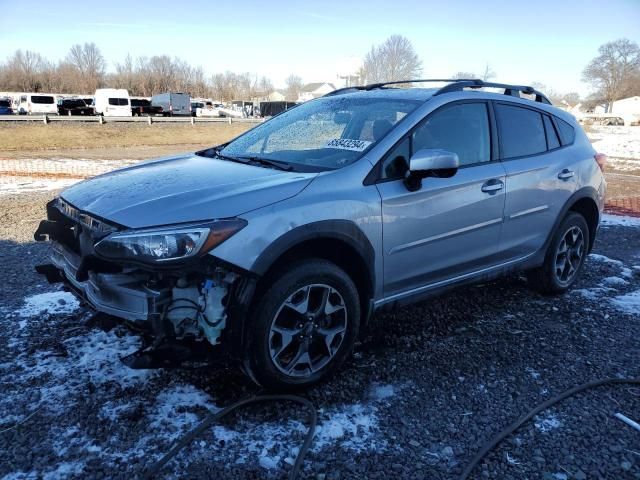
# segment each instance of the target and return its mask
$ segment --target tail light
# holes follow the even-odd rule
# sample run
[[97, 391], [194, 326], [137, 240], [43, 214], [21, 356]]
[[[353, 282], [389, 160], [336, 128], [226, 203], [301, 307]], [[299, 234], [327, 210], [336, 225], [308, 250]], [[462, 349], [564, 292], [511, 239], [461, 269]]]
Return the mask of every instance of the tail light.
[[600, 169], [603, 173], [608, 162], [608, 158], [606, 154], [602, 153], [595, 153], [594, 158]]

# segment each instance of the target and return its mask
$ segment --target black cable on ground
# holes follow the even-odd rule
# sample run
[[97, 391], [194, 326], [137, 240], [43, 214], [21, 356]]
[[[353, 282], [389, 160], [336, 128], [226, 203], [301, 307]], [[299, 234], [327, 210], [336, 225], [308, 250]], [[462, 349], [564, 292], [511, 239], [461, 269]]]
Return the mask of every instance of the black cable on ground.
[[197, 437], [210, 427], [214, 423], [235, 410], [241, 407], [251, 404], [274, 401], [287, 401], [297, 403], [309, 409], [309, 427], [304, 441], [299, 451], [289, 475], [289, 479], [293, 480], [297, 477], [305, 456], [311, 445], [315, 431], [317, 420], [317, 413], [315, 407], [310, 401], [305, 398], [293, 395], [259, 395], [240, 400], [233, 404], [207, 417], [200, 425], [190, 432], [185, 435], [177, 444], [145, 473], [143, 479], [150, 479], [160, 471], [164, 465], [170, 461], [180, 450], [189, 444]]
[[598, 387], [607, 384], [640, 384], [640, 378], [628, 379], [608, 378], [585, 383], [572, 388], [555, 397], [550, 399], [531, 410], [522, 417], [514, 422], [499, 433], [482, 447], [482, 449], [478, 452], [467, 466], [459, 478], [461, 480], [466, 480], [470, 475], [481, 460], [503, 440], [508, 436], [515, 432], [519, 427], [540, 412], [556, 404], [569, 397], [585, 390]]

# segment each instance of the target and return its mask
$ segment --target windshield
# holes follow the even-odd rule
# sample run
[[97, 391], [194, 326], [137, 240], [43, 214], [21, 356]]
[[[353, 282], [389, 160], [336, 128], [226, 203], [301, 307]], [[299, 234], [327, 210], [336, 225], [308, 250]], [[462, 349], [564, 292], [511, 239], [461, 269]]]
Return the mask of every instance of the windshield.
[[0, 100], [0, 107], [9, 107], [11, 106], [9, 101], [5, 100]]
[[239, 158], [250, 158], [254, 157], [308, 167], [320, 170], [341, 168], [357, 160], [373, 145], [388, 133], [398, 121], [418, 107], [423, 102], [412, 100], [338, 96], [323, 98], [305, 103], [281, 114], [248, 132], [230, 143], [219, 153], [224, 156]]
[[63, 106], [68, 107], [86, 107], [86, 105], [83, 100], [64, 100], [63, 102]]

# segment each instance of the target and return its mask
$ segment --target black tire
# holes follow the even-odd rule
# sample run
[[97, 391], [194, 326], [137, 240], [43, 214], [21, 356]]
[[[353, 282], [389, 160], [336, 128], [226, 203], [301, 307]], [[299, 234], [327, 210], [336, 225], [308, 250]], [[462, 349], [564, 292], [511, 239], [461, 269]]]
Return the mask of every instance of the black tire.
[[[557, 228], [547, 249], [543, 265], [526, 273], [530, 286], [541, 293], [549, 295], [563, 294], [572, 286], [579, 276], [590, 247], [589, 227], [583, 216], [575, 212], [569, 212]], [[581, 253], [579, 257], [570, 253], [563, 255], [568, 258], [570, 268], [559, 268], [557, 259], [562, 257], [561, 249], [563, 240], [567, 243], [565, 239], [568, 234], [572, 235], [579, 230], [582, 241]], [[563, 280], [563, 274], [567, 272], [573, 268], [573, 273]]]
[[[244, 365], [245, 370], [256, 383], [270, 390], [291, 391], [307, 388], [325, 379], [338, 369], [351, 353], [358, 334], [361, 314], [358, 291], [352, 279], [341, 269], [331, 262], [320, 259], [309, 259], [294, 263], [268, 280], [271, 286], [261, 294], [254, 307], [248, 331], [248, 343]], [[303, 295], [307, 288], [307, 309], [315, 310], [317, 305], [317, 313], [301, 313], [286, 305], [287, 300], [295, 299], [295, 295]], [[288, 343], [284, 340], [285, 336], [271, 329], [278, 327], [283, 318], [294, 323], [289, 331], [295, 331], [296, 335], [290, 335]], [[300, 355], [301, 351], [307, 351], [309, 361], [294, 365], [290, 374], [285, 373]], [[344, 332], [327, 339], [323, 332], [339, 330], [344, 327]], [[322, 297], [325, 305], [335, 302], [320, 313]], [[336, 312], [325, 315], [326, 309], [339, 308]], [[323, 291], [328, 291], [331, 299], [327, 301]], [[305, 369], [297, 371], [297, 366], [307, 364]], [[315, 371], [313, 358], [318, 359]], [[273, 351], [278, 349], [282, 352], [274, 355]], [[286, 362], [289, 355], [293, 358]], [[297, 328], [304, 323], [305, 327]]]

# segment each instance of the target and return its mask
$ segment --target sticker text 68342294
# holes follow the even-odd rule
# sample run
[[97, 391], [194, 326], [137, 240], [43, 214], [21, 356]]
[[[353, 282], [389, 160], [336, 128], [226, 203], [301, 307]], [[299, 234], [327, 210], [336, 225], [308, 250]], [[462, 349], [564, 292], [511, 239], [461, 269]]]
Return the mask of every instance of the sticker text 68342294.
[[361, 152], [365, 150], [372, 142], [364, 140], [348, 139], [342, 139], [333, 139], [327, 142], [324, 148], [330, 148], [346, 150], [355, 151]]

